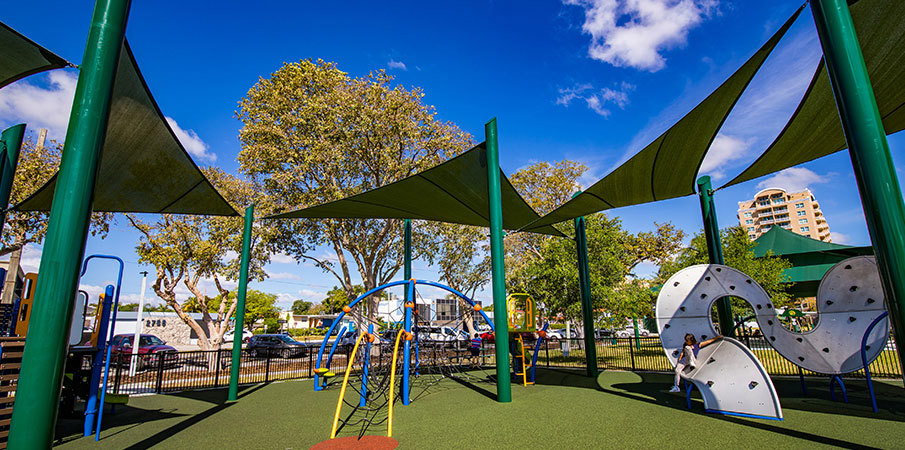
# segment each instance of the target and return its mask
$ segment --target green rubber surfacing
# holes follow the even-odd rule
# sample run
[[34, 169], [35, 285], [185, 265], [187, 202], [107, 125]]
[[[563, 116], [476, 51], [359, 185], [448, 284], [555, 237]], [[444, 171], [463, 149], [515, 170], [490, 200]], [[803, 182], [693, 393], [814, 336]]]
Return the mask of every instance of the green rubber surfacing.
[[[905, 397], [897, 383], [876, 382], [881, 413], [871, 413], [863, 380], [848, 380], [850, 404], [829, 401], [828, 384], [822, 380], [808, 380], [809, 397], [801, 396], [797, 378], [775, 380], [783, 404], [785, 420], [781, 422], [746, 419], [704, 413], [700, 398], [694, 398], [692, 410], [686, 410], [684, 395], [667, 393], [672, 375], [606, 371], [595, 381], [576, 372], [538, 369], [538, 384], [527, 387], [513, 385], [513, 403], [501, 404], [492, 400], [493, 384], [480, 384], [476, 390], [447, 379], [436, 389], [407, 406], [395, 407], [394, 436], [403, 448], [461, 449], [466, 448], [650, 448], [694, 445], [699, 448], [794, 448], [867, 446], [893, 449], [905, 441]], [[79, 436], [80, 420], [62, 420], [56, 429], [63, 442], [60, 448], [191, 448], [307, 448], [328, 438], [338, 390], [314, 393], [310, 380], [244, 387], [237, 403], [225, 404], [225, 389], [130, 398], [129, 405], [105, 416], [105, 426], [100, 443]], [[386, 423], [369, 430], [367, 434], [386, 435]], [[689, 430], [696, 430], [693, 442], [680, 442]], [[358, 430], [344, 429], [339, 436], [355, 435]]]

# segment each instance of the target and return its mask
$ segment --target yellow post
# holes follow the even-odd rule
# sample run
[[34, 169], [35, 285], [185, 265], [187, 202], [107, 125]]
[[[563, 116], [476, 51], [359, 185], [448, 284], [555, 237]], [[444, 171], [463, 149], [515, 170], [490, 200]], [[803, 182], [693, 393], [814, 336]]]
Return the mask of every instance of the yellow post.
[[349, 359], [343, 382], [341, 388], [340, 394], [335, 413], [333, 424], [332, 426], [330, 439], [335, 438], [340, 413], [345, 391], [355, 358], [357, 355], [357, 350], [361, 341], [369, 333], [361, 333], [357, 339], [353, 348], [351, 356]]
[[402, 336], [408, 334], [403, 330], [399, 330], [394, 346], [391, 371], [390, 390], [388, 412], [388, 429], [387, 436], [392, 437], [393, 413], [395, 379], [397, 359], [399, 343]]

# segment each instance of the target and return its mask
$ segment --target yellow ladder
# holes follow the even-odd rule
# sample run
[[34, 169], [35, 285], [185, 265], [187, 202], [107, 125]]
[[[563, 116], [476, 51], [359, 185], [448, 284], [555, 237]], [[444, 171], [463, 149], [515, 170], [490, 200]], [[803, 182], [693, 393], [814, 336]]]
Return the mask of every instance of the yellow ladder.
[[516, 333], [516, 340], [518, 341], [521, 351], [521, 355], [514, 355], [515, 360], [521, 360], [521, 372], [516, 371], [515, 374], [517, 376], [521, 375], [523, 379], [523, 386], [526, 386], [530, 384], [533, 385], [534, 383], [533, 381], [529, 382], [527, 380], [527, 371], [529, 368], [526, 363], [527, 357], [523, 339], [520, 333]]

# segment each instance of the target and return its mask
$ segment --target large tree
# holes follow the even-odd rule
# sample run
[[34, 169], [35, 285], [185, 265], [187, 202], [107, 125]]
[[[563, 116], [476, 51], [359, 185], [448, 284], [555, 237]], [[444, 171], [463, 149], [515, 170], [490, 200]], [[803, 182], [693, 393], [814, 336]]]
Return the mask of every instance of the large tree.
[[[41, 129], [37, 141], [27, 138], [20, 151], [10, 198], [10, 205], [14, 205], [26, 199], [51, 178], [58, 169], [62, 152], [63, 145], [53, 140], [45, 142], [46, 130]], [[29, 244], [42, 242], [47, 230], [48, 214], [44, 212], [29, 212], [7, 211], [0, 246], [0, 256], [10, 254], [10, 267], [17, 267], [21, 259], [22, 250]], [[98, 235], [102, 238], [106, 237], [114, 215], [110, 213], [92, 213], [90, 231], [93, 236]], [[3, 302], [11, 302], [17, 274], [15, 270], [9, 270], [3, 291]]]
[[[245, 326], [249, 331], [253, 331], [256, 323], [260, 320], [273, 319], [278, 319], [279, 315], [279, 310], [276, 306], [276, 301], [279, 295], [264, 292], [252, 289], [248, 289], [246, 295]], [[220, 305], [224, 304], [222, 294], [208, 300], [208, 306], [212, 312], [219, 311]], [[226, 303], [230, 305], [236, 303], [236, 291], [228, 292], [228, 299]]]
[[[302, 60], [295, 63], [287, 63], [267, 78], [260, 78], [240, 102], [237, 115], [243, 124], [239, 135], [242, 147], [239, 157], [241, 170], [263, 184], [263, 192], [285, 211], [332, 201], [384, 185], [421, 171], [463, 151], [472, 144], [471, 137], [452, 123], [438, 121], [433, 107], [422, 103], [423, 92], [419, 88], [408, 89], [391, 85], [393, 78], [381, 70], [354, 79], [330, 62]], [[349, 298], [354, 297], [353, 269], [357, 271], [365, 290], [392, 280], [402, 266], [402, 220], [325, 219], [321, 220], [297, 220], [286, 223], [286, 237], [281, 243], [281, 250], [314, 264], [334, 276]], [[414, 239], [415, 258], [424, 250], [424, 233], [415, 226]], [[369, 311], [373, 316], [378, 296], [369, 299]]]
[[346, 305], [365, 292], [363, 285], [355, 284], [351, 295], [342, 287], [335, 286], [326, 293], [326, 297], [315, 307], [315, 311], [321, 314], [332, 314], [337, 313]]
[[[786, 291], [786, 283], [788, 279], [784, 274], [784, 270], [792, 266], [788, 260], [770, 253], [766, 257], [755, 258], [753, 250], [757, 244], [749, 239], [747, 231], [741, 225], [721, 229], [720, 235], [725, 265], [732, 267], [745, 273], [762, 286], [770, 297], [775, 305], [779, 307], [790, 306], [792, 298]], [[701, 230], [693, 236], [689, 247], [682, 249], [675, 258], [662, 264], [658, 273], [657, 282], [661, 285], [671, 276], [683, 268], [697, 264], [709, 264], [708, 251], [704, 234]], [[736, 314], [742, 314], [746, 308], [741, 303], [733, 302], [733, 309]]]
[[[631, 233], [622, 227], [620, 219], [599, 213], [586, 216], [586, 229], [592, 302], [599, 319], [606, 321], [611, 325], [619, 325], [625, 317], [649, 315], [652, 311], [651, 297], [647, 293], [648, 282], [638, 279], [633, 273], [638, 264], [645, 261], [660, 265], [679, 249], [684, 233], [669, 224], [656, 224], [657, 228], [652, 232]], [[506, 282], [512, 289], [528, 292], [539, 302], [543, 302], [551, 314], [561, 314], [570, 319], [580, 318], [580, 309], [576, 246], [574, 239], [546, 239], [538, 251], [538, 255], [512, 273]]]
[[[241, 250], [243, 219], [236, 217], [216, 217], [164, 214], [147, 223], [134, 215], [126, 215], [130, 222], [142, 235], [136, 250], [140, 261], [154, 265], [156, 269], [156, 278], [152, 285], [154, 291], [198, 336], [199, 347], [210, 350], [220, 345], [231, 324], [229, 320], [236, 308], [235, 296], [229, 297], [230, 291], [224, 281], [238, 279]], [[249, 279], [261, 281], [266, 277], [263, 267], [269, 260], [280, 231], [274, 221], [258, 221], [253, 229], [251, 257], [249, 267]], [[229, 202], [235, 206], [244, 206], [250, 203], [259, 187], [216, 169], [209, 168], [203, 171]], [[181, 282], [193, 295], [189, 306], [203, 315], [200, 323], [187, 314], [186, 305], [178, 299], [176, 291]], [[213, 280], [217, 295], [209, 298], [199, 284], [205, 279]], [[259, 200], [256, 211], [260, 216], [273, 211], [269, 204]], [[225, 298], [230, 301], [210, 303], [214, 297]]]
[[294, 315], [301, 315], [309, 313], [313, 307], [313, 303], [299, 299], [294, 301], [291, 306], [291, 310]]
[[[569, 200], [576, 191], [580, 190], [579, 178], [587, 171], [587, 167], [577, 161], [563, 160], [551, 164], [547, 162], [534, 163], [515, 172], [510, 178], [513, 185], [521, 194], [530, 206], [541, 215], [545, 215]], [[541, 256], [541, 249], [552, 237], [545, 235], [524, 232], [507, 235], [505, 239], [507, 277], [520, 271], [524, 265]], [[564, 231], [571, 230], [569, 223], [555, 225]]]

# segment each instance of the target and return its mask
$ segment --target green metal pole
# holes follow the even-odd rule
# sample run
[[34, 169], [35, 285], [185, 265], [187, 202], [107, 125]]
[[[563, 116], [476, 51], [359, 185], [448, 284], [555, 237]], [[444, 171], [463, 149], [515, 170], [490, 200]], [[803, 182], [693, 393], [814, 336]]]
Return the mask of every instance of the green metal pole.
[[97, 0], [81, 66], [55, 191], [40, 266], [27, 343], [24, 352], [16, 395], [19, 404], [14, 408], [8, 444], [10, 448], [48, 448], [52, 446], [75, 293], [78, 285], [79, 266], [84, 254], [102, 144], [105, 137], [115, 75], [125, 33], [130, 0]]
[[[411, 236], [411, 219], [404, 219], [404, 279], [409, 281], [412, 277], [412, 259]], [[408, 289], [406, 289], [404, 298], [407, 303], [409, 301], [408, 294]]]
[[237, 302], [233, 335], [233, 342], [228, 397], [228, 401], [237, 401], [239, 376], [241, 360], [242, 341], [241, 337], [244, 331], [244, 322], [249, 264], [251, 253], [251, 238], [253, 225], [254, 203], [246, 208], [245, 213], [239, 280], [237, 295]]
[[847, 143], [867, 223], [878, 265], [897, 349], [900, 365], [905, 366], [905, 204], [872, 87], [846, 0], [812, 0], [811, 6]]
[[636, 349], [639, 350], [641, 349], [640, 342], [640, 334], [638, 325], [638, 321], [636, 317], [632, 318], [634, 333], [635, 341], [636, 345]]
[[506, 306], [506, 297], [502, 215], [501, 184], [496, 119], [494, 118], [485, 124], [486, 159], [488, 174], [488, 192], [492, 273], [493, 307], [494, 317], [497, 388], [497, 401], [503, 403], [511, 402], [511, 386], [509, 356], [508, 314]]
[[[698, 191], [703, 219], [705, 238], [708, 249], [709, 260], [711, 264], [724, 264], [720, 235], [720, 230], [717, 221], [710, 176], [702, 176], [697, 181]], [[731, 301], [729, 297], [724, 297], [716, 300], [720, 333], [726, 336], [732, 336], [733, 330], [733, 322], [731, 312]]]
[[[581, 306], [583, 323], [587, 376], [596, 378], [598, 375], [596, 346], [595, 325], [591, 295], [591, 286], [590, 281], [585, 218], [581, 216], [574, 219], [575, 233], [575, 239], [576, 243]], [[581, 193], [576, 192], [573, 198]]]
[[24, 136], [26, 124], [18, 124], [3, 131], [0, 135], [0, 157], [4, 158], [0, 166], [0, 207], [0, 233], [5, 223], [6, 214], [4, 210], [8, 207], [20, 150]]

